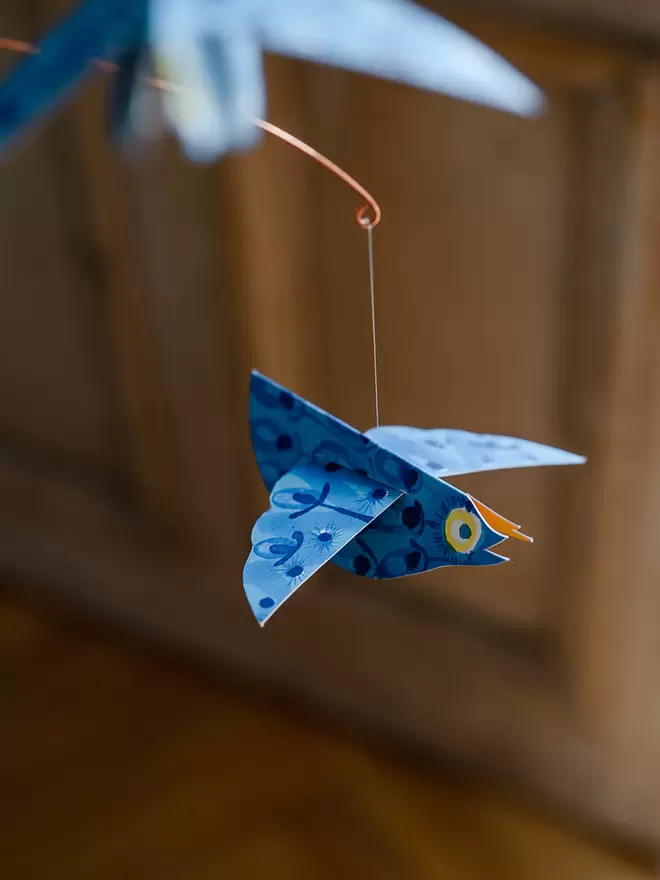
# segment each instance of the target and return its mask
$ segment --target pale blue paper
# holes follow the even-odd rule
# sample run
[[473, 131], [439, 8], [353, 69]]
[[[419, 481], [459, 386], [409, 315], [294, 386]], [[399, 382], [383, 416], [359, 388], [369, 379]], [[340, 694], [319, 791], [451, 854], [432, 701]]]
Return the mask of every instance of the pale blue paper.
[[183, 84], [190, 88], [190, 94], [169, 93], [165, 98], [166, 113], [187, 154], [197, 161], [212, 161], [227, 150], [250, 146], [259, 136], [249, 118], [265, 114], [265, 91], [262, 80], [262, 50], [340, 67], [393, 80], [522, 115], [536, 115], [543, 107], [542, 93], [515, 68], [482, 43], [444, 19], [406, 0], [240, 0], [223, 3], [211, 0], [152, 0], [150, 39], [155, 55], [169, 62]]
[[383, 447], [402, 456], [417, 467], [434, 476], [443, 477], [493, 470], [540, 466], [580, 464], [586, 461], [583, 457], [545, 445], [522, 439], [496, 435], [480, 434], [452, 429], [436, 429], [428, 430], [404, 426], [379, 426], [366, 431], [366, 435]]
[[262, 51], [270, 51], [378, 76], [523, 115], [536, 115], [543, 107], [542, 93], [522, 74], [479, 41], [438, 16], [406, 0], [151, 0], [85, 0], [39, 42], [39, 53], [23, 58], [0, 86], [0, 150], [27, 127], [55, 109], [93, 68], [89, 59], [100, 58], [118, 63], [127, 72], [112, 85], [111, 124], [123, 142], [145, 134], [139, 109], [131, 106], [146, 86], [135, 79], [145, 52], [153, 53], [160, 73], [181, 89], [163, 95], [165, 116], [191, 159], [201, 162], [213, 161], [228, 151], [250, 147], [260, 136], [250, 117], [265, 115], [266, 101], [262, 65]]
[[244, 586], [250, 606], [258, 621], [262, 625], [299, 587], [356, 535], [400, 497], [402, 492], [386, 488], [371, 480], [348, 471], [342, 471], [329, 475], [317, 464], [298, 464], [277, 481], [270, 495], [270, 509], [257, 520], [252, 533], [253, 547], [244, 569]]
[[[507, 538], [488, 526], [470, 496], [441, 479], [432, 464], [438, 464], [455, 474], [509, 467], [529, 467], [550, 464], [580, 464], [585, 458], [528, 441], [455, 431], [421, 431], [411, 428], [381, 428], [362, 433], [253, 370], [250, 388], [250, 426], [252, 443], [262, 477], [268, 489], [280, 487], [290, 471], [297, 475], [301, 466], [313, 464], [318, 477], [333, 487], [335, 481], [345, 481], [347, 475], [369, 479], [376, 486], [398, 492], [397, 498], [327, 558], [357, 575], [378, 579], [397, 577], [451, 565], [480, 566], [498, 564], [507, 559], [491, 550]], [[449, 543], [445, 532], [449, 516], [461, 513], [472, 523], [472, 539], [469, 550], [459, 551]], [[429, 438], [438, 444], [444, 442], [446, 456], [441, 462], [420, 453], [420, 438]], [[262, 598], [263, 585], [258, 582], [258, 569], [253, 569], [249, 584], [253, 595]], [[435, 455], [444, 448], [430, 445]]]

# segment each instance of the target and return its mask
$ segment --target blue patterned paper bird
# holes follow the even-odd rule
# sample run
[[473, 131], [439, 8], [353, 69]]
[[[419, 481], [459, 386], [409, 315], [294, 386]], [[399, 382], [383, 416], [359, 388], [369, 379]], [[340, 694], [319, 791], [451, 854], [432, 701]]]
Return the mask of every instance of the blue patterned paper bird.
[[89, 59], [99, 59], [119, 65], [112, 87], [111, 126], [123, 143], [148, 134], [145, 93], [153, 87], [138, 73], [150, 62], [158, 76], [176, 86], [163, 94], [164, 115], [190, 159], [201, 162], [213, 161], [226, 152], [251, 146], [261, 136], [251, 118], [266, 115], [261, 53], [266, 51], [367, 73], [523, 115], [536, 115], [543, 105], [541, 92], [515, 68], [470, 35], [438, 16], [406, 0], [150, 0], [85, 0], [41, 40], [35, 53], [23, 58], [0, 86], [0, 149], [67, 98], [93, 68]]
[[257, 520], [252, 533], [252, 549], [244, 569], [244, 587], [251, 609], [261, 626], [314, 573], [329, 560], [358, 575], [378, 579], [399, 577], [451, 565], [485, 566], [509, 561], [492, 550], [509, 537], [532, 541], [514, 524], [469, 495], [444, 481], [447, 477], [474, 472], [511, 468], [584, 463], [585, 457], [526, 440], [446, 429], [427, 430], [398, 426], [381, 426], [362, 433], [255, 371], [250, 384], [250, 426], [252, 443], [262, 477], [270, 493], [270, 509]]

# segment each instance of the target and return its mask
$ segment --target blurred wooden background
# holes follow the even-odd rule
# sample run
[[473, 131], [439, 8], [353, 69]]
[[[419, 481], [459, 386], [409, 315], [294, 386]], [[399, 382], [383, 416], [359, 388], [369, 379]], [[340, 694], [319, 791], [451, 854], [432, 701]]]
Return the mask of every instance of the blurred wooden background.
[[[103, 83], [99, 78], [1, 168], [0, 243], [3, 265], [0, 334], [0, 565], [16, 583], [161, 639], [291, 692], [332, 716], [533, 789], [582, 818], [631, 837], [660, 841], [660, 715], [656, 688], [659, 664], [660, 388], [658, 225], [660, 206], [660, 72], [653, 14], [628, 31], [612, 15], [593, 25], [593, 3], [555, 17], [544, 4], [517, 2], [482, 15], [473, 3], [435, 4], [495, 47], [548, 90], [548, 116], [532, 122], [371, 79], [274, 58], [268, 60], [269, 118], [334, 158], [378, 197], [385, 216], [375, 238], [382, 418], [387, 423], [457, 427], [523, 436], [589, 454], [587, 468], [483, 475], [459, 483], [535, 535], [536, 545], [512, 548], [514, 564], [484, 571], [450, 570], [383, 584], [363, 582], [334, 569], [313, 580], [262, 633], [242, 597], [241, 573], [253, 520], [267, 502], [252, 460], [246, 420], [249, 369], [253, 366], [362, 429], [371, 425], [373, 406], [365, 234], [352, 221], [355, 200], [334, 178], [278, 141], [205, 170], [188, 166], [171, 142], [129, 163], [109, 147], [103, 127]], [[67, 2], [33, 0], [0, 10], [0, 33], [33, 40]]]
[[173, 662], [154, 651], [57, 622], [25, 604], [0, 597], [0, 667], [3, 713], [0, 771], [4, 790], [0, 805], [0, 866], [4, 880], [114, 880], [118, 877], [145, 880], [328, 880], [361, 877], [383, 880], [557, 880], [650, 880], [655, 875], [641, 854], [610, 845], [549, 818], [545, 810], [483, 784], [473, 784], [419, 762], [395, 760], [388, 750], [347, 737], [277, 703], [235, 689], [219, 674], [210, 679], [180, 660]]

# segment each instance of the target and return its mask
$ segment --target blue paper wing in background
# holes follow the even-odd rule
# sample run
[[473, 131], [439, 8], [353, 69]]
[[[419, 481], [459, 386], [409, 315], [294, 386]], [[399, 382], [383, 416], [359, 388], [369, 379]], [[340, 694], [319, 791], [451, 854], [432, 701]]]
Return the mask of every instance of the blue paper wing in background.
[[266, 98], [261, 45], [254, 24], [250, 19], [249, 4], [241, 0], [216, 4], [194, 0], [151, 0], [149, 36], [158, 76], [184, 88], [163, 93], [163, 108], [169, 123], [178, 136], [187, 155], [195, 162], [211, 162], [227, 151], [251, 148], [260, 137], [260, 131], [252, 122], [253, 117], [263, 117], [266, 113]]
[[160, 75], [178, 86], [163, 96], [165, 115], [181, 140], [187, 154], [195, 161], [211, 161], [230, 150], [251, 147], [260, 135], [250, 118], [265, 115], [262, 50], [350, 69], [524, 115], [538, 114], [544, 105], [541, 92], [526, 77], [489, 48], [448, 21], [406, 0], [159, 0], [84, 0], [39, 43], [39, 52], [21, 60], [0, 87], [0, 148], [8, 138], [56, 107], [90, 69], [94, 57], [129, 67], [113, 91], [110, 126], [123, 142], [148, 135], [153, 127], [150, 111], [146, 123], [139, 119], [145, 101], [132, 102], [131, 92], [137, 87], [135, 64], [149, 46]]
[[441, 429], [427, 430], [403, 426], [380, 426], [367, 431], [366, 436], [386, 449], [404, 458], [414, 466], [431, 475], [441, 478], [483, 471], [525, 467], [580, 464], [585, 463], [585, 457], [527, 440], [496, 435], [480, 434], [451, 429]]
[[261, 626], [311, 576], [402, 495], [400, 491], [390, 489], [362, 476], [344, 470], [329, 474], [321, 467], [310, 463], [298, 465], [278, 480], [270, 494], [270, 509], [256, 521], [252, 534], [252, 549], [244, 569], [244, 588], [251, 608]]
[[144, 0], [85, 0], [65, 20], [60, 22], [38, 45], [39, 53], [22, 58], [1, 86], [0, 93], [0, 147], [24, 127], [52, 110], [67, 97], [84, 74], [95, 70], [90, 59], [97, 58], [114, 61], [143, 40], [146, 34], [148, 3]]
[[405, 0], [269, 0], [243, 0], [242, 8], [252, 19], [265, 50], [386, 78], [522, 115], [536, 115], [543, 109], [543, 99], [540, 90], [503, 58], [467, 33], [438, 16]]

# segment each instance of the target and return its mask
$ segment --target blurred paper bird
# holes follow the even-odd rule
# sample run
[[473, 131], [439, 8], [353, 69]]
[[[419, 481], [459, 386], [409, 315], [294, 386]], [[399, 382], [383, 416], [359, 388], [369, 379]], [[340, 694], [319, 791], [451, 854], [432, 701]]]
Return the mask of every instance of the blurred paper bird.
[[309, 578], [329, 560], [358, 575], [378, 579], [394, 578], [452, 565], [486, 566], [509, 561], [491, 549], [510, 537], [531, 541], [516, 525], [445, 481], [446, 477], [480, 471], [533, 466], [581, 464], [586, 458], [526, 440], [446, 429], [428, 430], [395, 426], [375, 427], [363, 434], [253, 370], [250, 388], [250, 426], [252, 442], [261, 475], [270, 493], [270, 509], [257, 520], [252, 533], [252, 549], [244, 569], [244, 587], [251, 609], [261, 626]]
[[314, 61], [394, 80], [526, 116], [539, 113], [543, 103], [540, 91], [522, 74], [479, 41], [438, 16], [406, 0], [150, 0], [86, 0], [40, 41], [36, 52], [22, 59], [0, 86], [0, 148], [71, 95], [86, 73], [93, 71], [92, 58], [119, 66], [111, 87], [111, 129], [123, 143], [148, 136], [153, 128], [147, 93], [154, 89], [140, 73], [152, 64], [156, 75], [174, 86], [162, 96], [164, 115], [191, 160], [209, 163], [228, 151], [251, 147], [261, 135], [251, 120], [265, 115], [262, 51]]

